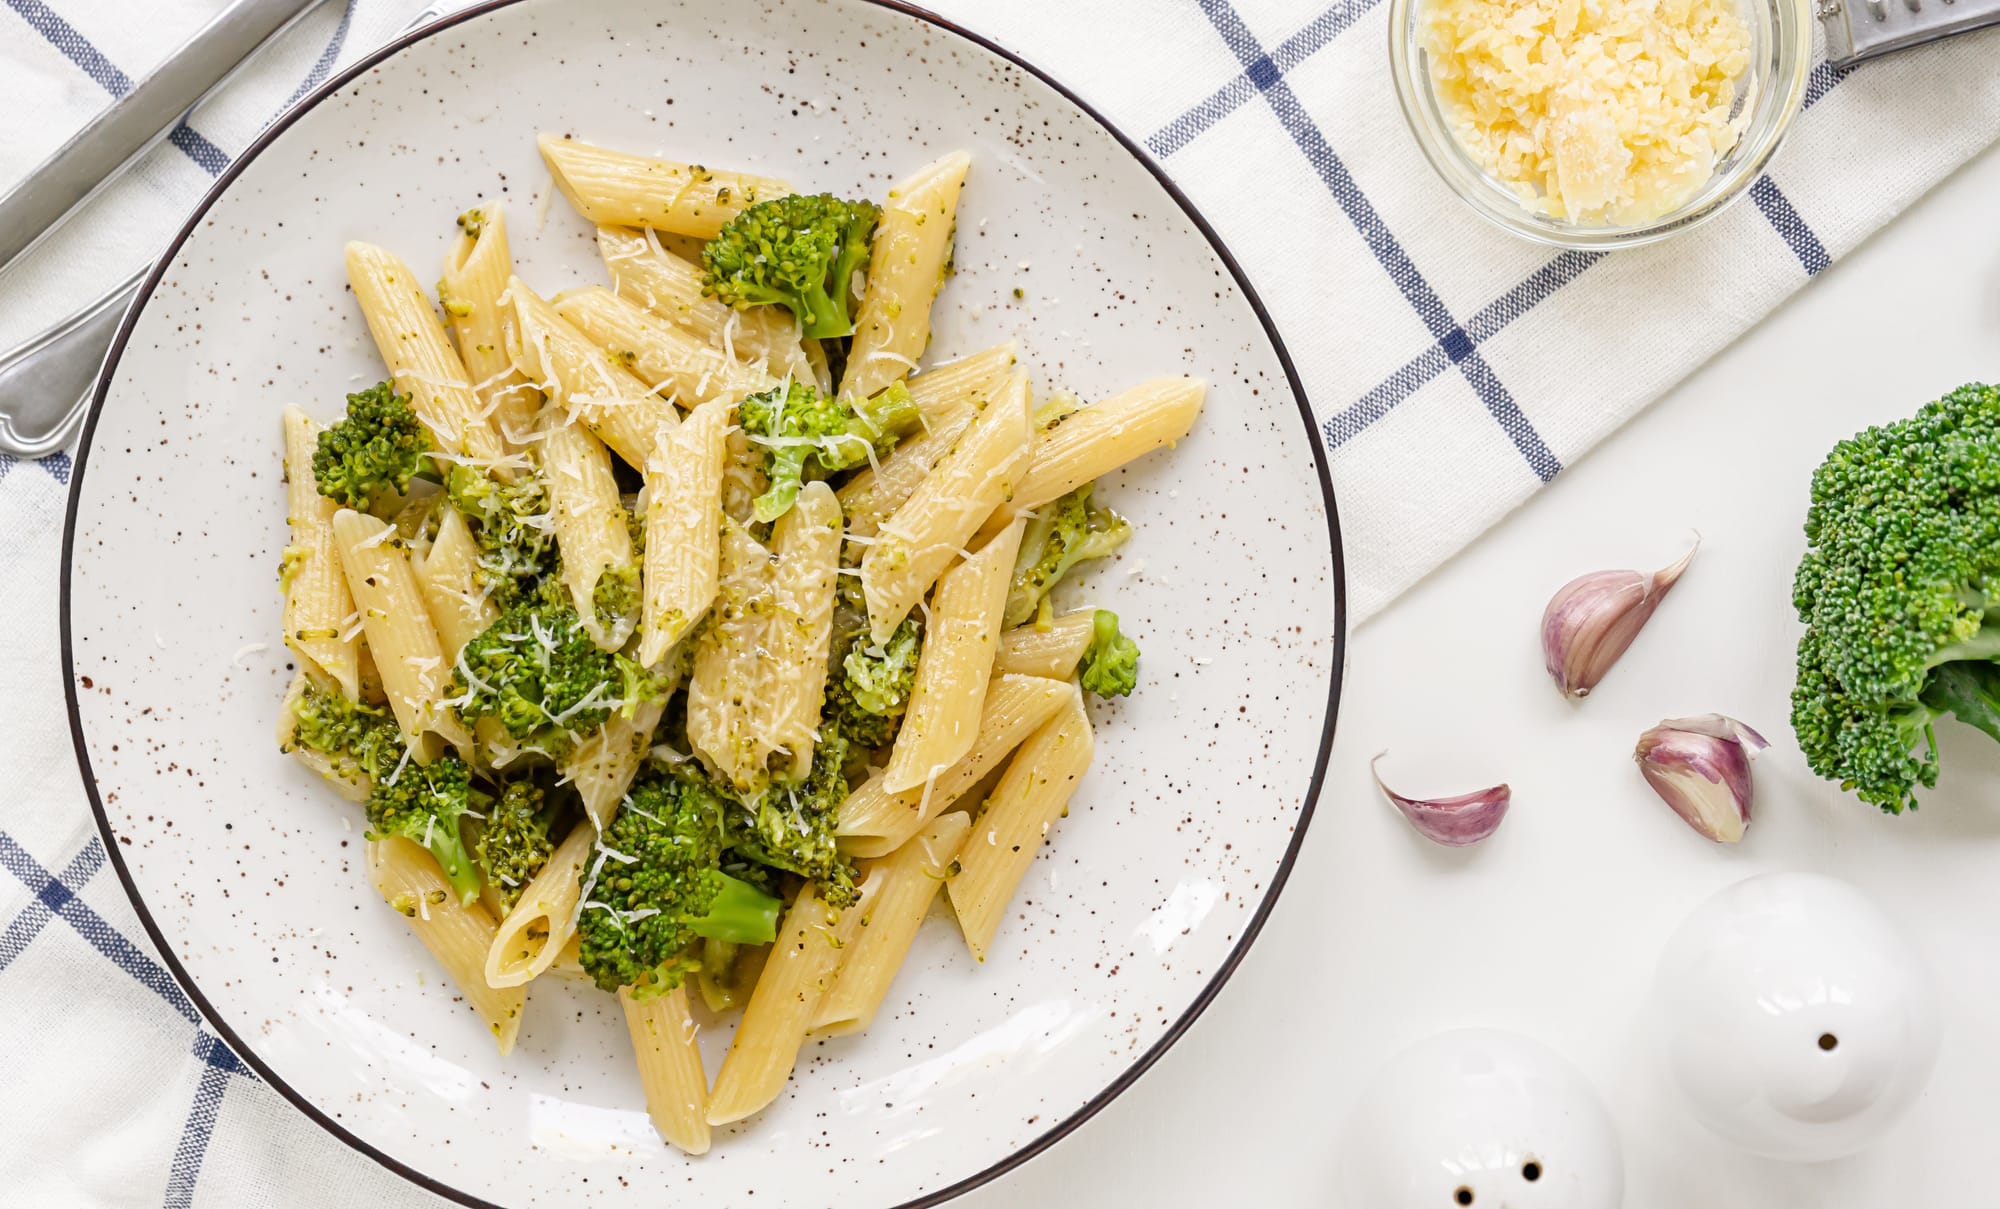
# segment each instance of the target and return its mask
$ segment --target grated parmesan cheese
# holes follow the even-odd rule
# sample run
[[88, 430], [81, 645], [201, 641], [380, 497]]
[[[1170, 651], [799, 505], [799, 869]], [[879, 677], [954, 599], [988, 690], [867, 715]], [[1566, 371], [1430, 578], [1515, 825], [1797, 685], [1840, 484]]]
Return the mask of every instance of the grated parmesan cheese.
[[1453, 134], [1472, 159], [1536, 211], [1570, 221], [1647, 222], [1673, 211], [1712, 178], [1719, 160], [1737, 143], [1751, 106], [1732, 119], [1737, 83], [1750, 61], [1749, 30], [1734, 0], [1426, 0], [1418, 20], [1418, 37], [1429, 58], [1431, 82]]

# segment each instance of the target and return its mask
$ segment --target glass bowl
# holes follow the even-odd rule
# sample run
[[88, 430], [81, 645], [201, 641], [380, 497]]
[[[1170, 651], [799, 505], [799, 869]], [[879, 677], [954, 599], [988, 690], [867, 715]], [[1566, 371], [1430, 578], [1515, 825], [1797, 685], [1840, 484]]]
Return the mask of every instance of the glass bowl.
[[1803, 102], [1811, 65], [1810, 0], [1740, 0], [1750, 34], [1750, 64], [1737, 80], [1737, 108], [1749, 112], [1736, 145], [1719, 161], [1713, 177], [1674, 210], [1646, 222], [1629, 224], [1566, 219], [1536, 212], [1465, 152], [1452, 130], [1431, 82], [1429, 58], [1419, 39], [1417, 22], [1424, 0], [1389, 0], [1390, 68], [1402, 111], [1426, 159], [1454, 192], [1484, 219], [1512, 233], [1540, 243], [1565, 247], [1604, 250], [1644, 245], [1691, 228], [1715, 216], [1744, 193], [1764, 169]]

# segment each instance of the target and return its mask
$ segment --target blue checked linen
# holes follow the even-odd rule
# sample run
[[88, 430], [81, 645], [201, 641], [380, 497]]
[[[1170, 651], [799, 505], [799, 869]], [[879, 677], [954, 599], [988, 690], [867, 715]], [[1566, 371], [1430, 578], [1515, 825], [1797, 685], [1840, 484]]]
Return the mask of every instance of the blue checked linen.
[[[1241, 259], [1299, 364], [1339, 486], [1356, 620], [1369, 616], [1584, 454], [1592, 445], [2000, 133], [2000, 32], [1973, 36], [1846, 73], [1821, 65], [1789, 142], [1746, 201], [1706, 228], [1663, 246], [1610, 256], [1539, 249], [1484, 228], [1429, 174], [1404, 129], [1387, 78], [1382, 0], [934, 1], [934, 7], [1011, 47], [1067, 82], [1164, 165]], [[434, 1203], [321, 1133], [255, 1077], [207, 1028], [157, 959], [107, 866], [76, 779], [55, 652], [59, 530], [71, 459], [62, 454], [33, 465], [0, 458], [0, 614], [13, 624], [0, 667], [0, 1044], [11, 1094], [0, 1098], [0, 1185], [7, 1203], [42, 1206], [260, 1206]], [[419, 0], [333, 0], [187, 121], [89, 216], [0, 278], [0, 347], [11, 346], [120, 279], [163, 245], [192, 203], [273, 114], [409, 23]], [[20, 177], [225, 0], [0, 0], [0, 182]]]

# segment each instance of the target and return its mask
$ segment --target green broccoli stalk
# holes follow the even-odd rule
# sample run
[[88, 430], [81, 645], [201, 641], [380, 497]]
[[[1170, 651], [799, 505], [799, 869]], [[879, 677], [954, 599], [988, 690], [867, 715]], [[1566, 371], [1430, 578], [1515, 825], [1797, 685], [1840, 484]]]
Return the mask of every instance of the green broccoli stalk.
[[461, 649], [454, 671], [452, 704], [467, 721], [494, 716], [513, 740], [556, 759], [568, 753], [579, 740], [600, 726], [616, 711], [628, 717], [641, 701], [656, 698], [663, 686], [630, 658], [598, 648], [569, 605], [529, 600], [516, 604]]
[[817, 882], [821, 898], [836, 910], [852, 905], [857, 896], [852, 865], [838, 850], [834, 834], [840, 807], [850, 791], [843, 772], [849, 743], [838, 729], [823, 723], [811, 770], [800, 784], [775, 783], [724, 816], [730, 848], [764, 866], [797, 874]]
[[727, 222], [703, 248], [704, 291], [731, 306], [780, 305], [792, 310], [807, 338], [824, 339], [853, 333], [853, 277], [868, 264], [870, 238], [880, 209], [868, 201], [848, 201], [822, 194], [786, 196], [753, 204]]
[[1128, 540], [1132, 527], [1123, 517], [1092, 504], [1093, 483], [1086, 483], [1038, 510], [1025, 530], [1003, 616], [1007, 626], [1023, 624], [1037, 613], [1056, 584], [1081, 562], [1107, 556]]
[[763, 446], [763, 469], [771, 485], [754, 503], [755, 519], [768, 524], [790, 511], [806, 478], [819, 477], [851, 469], [893, 449], [898, 442], [921, 426], [922, 418], [907, 389], [898, 383], [872, 397], [852, 404], [824, 395], [810, 384], [790, 382], [772, 390], [745, 398], [739, 408], [739, 422], [753, 444]]
[[455, 465], [446, 479], [448, 501], [466, 518], [478, 550], [476, 571], [494, 603], [505, 611], [523, 600], [562, 596], [556, 582], [562, 570], [545, 483], [537, 474], [523, 474], [506, 483], [467, 465]]
[[636, 997], [648, 997], [676, 988], [697, 963], [689, 948], [703, 938], [738, 944], [766, 944], [774, 941], [781, 902], [759, 887], [727, 871], [723, 816], [729, 805], [694, 772], [665, 771], [644, 775], [601, 837], [595, 867], [586, 887], [577, 927], [582, 965], [601, 989], [632, 986]]
[[410, 395], [397, 395], [392, 381], [384, 381], [365, 391], [348, 395], [346, 416], [319, 433], [312, 468], [319, 493], [346, 507], [367, 511], [380, 496], [403, 494], [421, 467], [424, 454], [430, 449], [430, 439], [412, 407]]
[[377, 779], [365, 806], [370, 840], [400, 835], [422, 845], [434, 856], [462, 903], [470, 904], [479, 897], [481, 886], [480, 872], [462, 837], [459, 823], [470, 802], [469, 769], [456, 756], [443, 756], [424, 766], [411, 762]]
[[528, 781], [508, 782], [499, 798], [484, 804], [486, 816], [474, 845], [474, 853], [486, 884], [492, 887], [504, 906], [511, 908], [525, 887], [547, 862], [554, 850], [549, 831], [555, 815], [542, 788]]
[[919, 612], [906, 617], [886, 643], [876, 647], [867, 634], [866, 609], [857, 580], [850, 576], [838, 577], [832, 654], [824, 691], [822, 731], [831, 727], [857, 748], [880, 748], [893, 742], [909, 703], [922, 644], [923, 632]]
[[1795, 575], [1793, 600], [1805, 629], [1798, 646], [1792, 724], [1812, 770], [1892, 814], [1915, 806], [1915, 789], [1935, 787], [1939, 769], [1933, 723], [1948, 713], [2000, 739], [2000, 388], [1973, 383], [1925, 406], [1909, 419], [1868, 430], [1837, 445], [1814, 475], [1805, 529], [1808, 546]]
[[1135, 686], [1139, 649], [1134, 641], [1120, 633], [1118, 616], [1109, 610], [1097, 609], [1094, 614], [1092, 639], [1080, 662], [1080, 683], [1083, 688], [1101, 697], [1128, 696]]
[[350, 700], [337, 690], [323, 690], [308, 684], [293, 706], [296, 723], [290, 743], [326, 755], [331, 772], [342, 779], [365, 789], [401, 762], [406, 747], [398, 725], [389, 710]]

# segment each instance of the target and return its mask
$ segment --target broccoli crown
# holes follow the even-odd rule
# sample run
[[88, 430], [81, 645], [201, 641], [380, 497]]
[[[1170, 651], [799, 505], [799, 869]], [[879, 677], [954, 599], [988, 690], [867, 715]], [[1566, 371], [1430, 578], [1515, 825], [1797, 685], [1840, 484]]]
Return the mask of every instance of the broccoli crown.
[[411, 396], [396, 394], [393, 381], [384, 381], [365, 391], [348, 395], [346, 416], [319, 433], [312, 468], [319, 493], [344, 506], [366, 511], [379, 495], [403, 493], [418, 470], [423, 456], [430, 448], [429, 438], [411, 405]]
[[496, 605], [505, 610], [526, 599], [560, 597], [555, 584], [561, 568], [546, 485], [538, 475], [526, 474], [505, 483], [472, 467], [457, 464], [446, 478], [449, 502], [466, 517], [478, 549], [477, 572]]
[[1135, 687], [1139, 650], [1135, 642], [1120, 632], [1118, 616], [1109, 610], [1097, 609], [1094, 614], [1092, 639], [1080, 663], [1080, 683], [1083, 688], [1101, 697], [1129, 695]]
[[406, 748], [399, 728], [389, 710], [350, 700], [337, 690], [323, 690], [309, 684], [294, 706], [296, 725], [292, 739], [294, 744], [327, 755], [335, 773], [345, 780], [378, 779], [400, 762]]
[[621, 567], [608, 567], [602, 572], [593, 589], [592, 604], [597, 622], [609, 633], [626, 635], [640, 608], [640, 574], [638, 564]]
[[826, 194], [786, 196], [753, 204], [731, 219], [703, 249], [704, 291], [732, 306], [782, 305], [794, 312], [806, 337], [824, 340], [853, 333], [852, 279], [868, 264], [869, 240], [880, 211], [869, 201], [847, 201]]
[[413, 762], [376, 780], [365, 807], [370, 840], [400, 835], [425, 847], [432, 854], [464, 904], [477, 899], [481, 885], [479, 871], [461, 836], [460, 821], [470, 802], [470, 782], [468, 766], [455, 756], [443, 756], [424, 766]]
[[526, 780], [507, 783], [499, 798], [486, 806], [486, 816], [473, 850], [486, 883], [494, 889], [504, 906], [511, 908], [529, 881], [541, 870], [553, 852], [550, 830], [554, 812], [547, 802], [544, 789]]
[[746, 398], [739, 406], [739, 422], [751, 441], [764, 449], [764, 471], [771, 485], [753, 504], [757, 521], [769, 523], [791, 509], [805, 480], [854, 468], [889, 450], [921, 425], [921, 416], [906, 388], [898, 383], [872, 397], [851, 404], [823, 394], [810, 384], [790, 381], [774, 389]]
[[2000, 626], [1988, 627], [1989, 609], [2000, 604], [1993, 586], [2000, 571], [2000, 388], [1974, 384], [1956, 390], [1903, 421], [1870, 429], [1837, 445], [1814, 475], [1805, 530], [1809, 546], [1797, 569], [1792, 600], [1806, 630], [1799, 643], [1792, 723], [1812, 769], [1891, 813], [1913, 806], [1916, 787], [1934, 787], [1938, 771], [1932, 722], [1948, 712], [1992, 732], [2000, 731], [1988, 694], [1980, 692], [2000, 655]]
[[812, 767], [802, 783], [774, 783], [724, 815], [729, 847], [757, 863], [815, 880], [821, 897], [831, 908], [844, 909], [857, 898], [853, 867], [836, 846], [835, 833], [840, 807], [848, 795], [848, 784], [843, 773], [849, 743], [837, 727], [823, 724]]
[[822, 713], [822, 730], [832, 726], [855, 747], [880, 748], [894, 739], [911, 697], [923, 636], [920, 614], [912, 612], [880, 647], [872, 643], [867, 632], [865, 604], [856, 578], [838, 577], [834, 631]]
[[694, 965], [686, 950], [700, 937], [742, 944], [770, 943], [775, 937], [779, 900], [729, 871], [724, 832], [725, 800], [693, 770], [665, 770], [644, 775], [600, 839], [598, 856], [577, 925], [582, 965], [599, 987], [608, 990], [631, 985], [642, 996], [676, 988]]
[[642, 701], [658, 695], [661, 685], [632, 659], [596, 647], [575, 611], [566, 604], [526, 601], [515, 605], [464, 646], [455, 665], [452, 703], [467, 720], [494, 716], [513, 739], [557, 759], [568, 752], [580, 738], [602, 725], [617, 710], [628, 714]]
[[1086, 483], [1040, 509], [1024, 532], [1004, 613], [1006, 625], [1020, 625], [1035, 615], [1057, 583], [1081, 562], [1110, 555], [1130, 537], [1131, 525], [1123, 518], [1092, 503], [1093, 483]]

